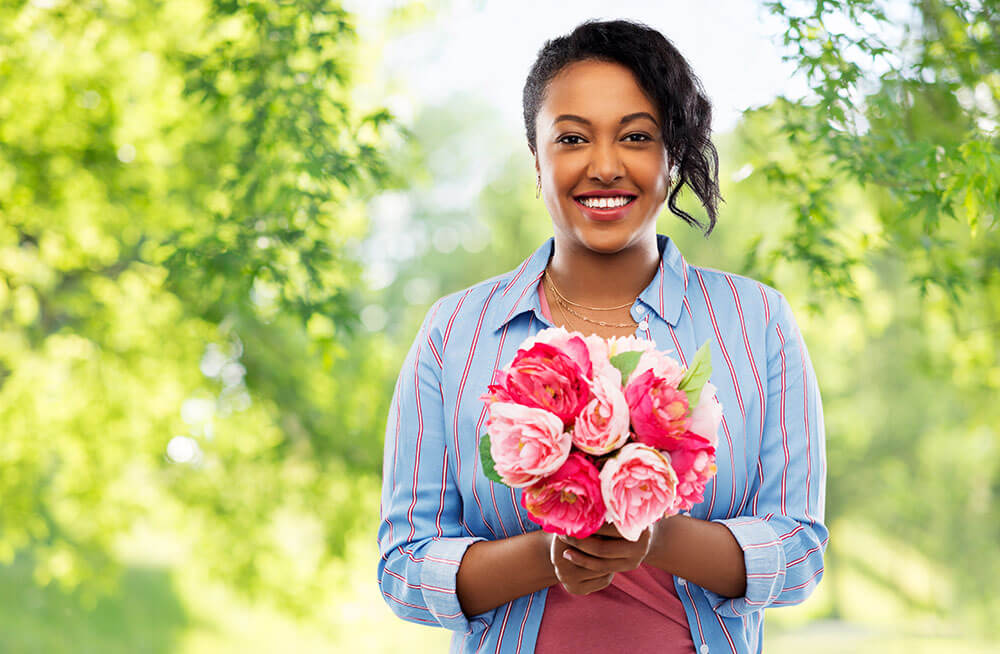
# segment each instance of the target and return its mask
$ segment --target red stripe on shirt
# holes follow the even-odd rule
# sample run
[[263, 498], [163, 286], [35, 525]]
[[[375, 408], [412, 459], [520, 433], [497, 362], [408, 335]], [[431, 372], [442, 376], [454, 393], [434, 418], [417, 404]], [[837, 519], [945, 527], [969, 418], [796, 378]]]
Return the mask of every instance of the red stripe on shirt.
[[[510, 537], [504, 524], [496, 499], [495, 492], [495, 484], [491, 483], [489, 485], [491, 499], [494, 511], [505, 538]], [[503, 328], [498, 347], [493, 370], [496, 371], [500, 368], [500, 360], [503, 351], [503, 347], [510, 323], [506, 323]], [[477, 425], [476, 432], [478, 436], [482, 430], [482, 426], [487, 414], [487, 404], [484, 402]]]
[[732, 292], [739, 319], [743, 339], [748, 360], [755, 382], [757, 388], [760, 401], [760, 428], [762, 432], [764, 428], [764, 413], [765, 397], [761, 380], [753, 355], [748, 336], [742, 304], [738, 291], [734, 283], [731, 275], [726, 274], [725, 277]]
[[408, 540], [412, 540], [416, 532], [413, 520], [413, 514], [417, 501], [417, 491], [420, 462], [421, 445], [424, 427], [423, 417], [420, 396], [420, 380], [419, 376], [420, 358], [422, 344], [418, 344], [415, 356], [414, 375], [416, 411], [417, 415], [417, 435], [414, 456], [415, 463], [413, 475], [412, 498], [407, 511], [407, 518], [410, 528]]
[[461, 297], [448, 321], [443, 337], [442, 349], [447, 350], [447, 345], [454, 322], [465, 300], [473, 289], [469, 288]]
[[[457, 391], [453, 424], [455, 448], [456, 452], [460, 450], [459, 433], [459, 420], [461, 401], [468, 378], [476, 348], [482, 329], [483, 322], [491, 301], [502, 280], [498, 280], [491, 290], [480, 313], [474, 333], [469, 348], [469, 353]], [[484, 523], [495, 539], [497, 535], [487, 520], [477, 491], [475, 482], [473, 480], [472, 487], [474, 498]], [[458, 475], [460, 480], [461, 468], [459, 460]], [[475, 434], [475, 438], [479, 438], [479, 434]]]
[[786, 379], [786, 358], [784, 350], [785, 340], [781, 330], [780, 325], [776, 325], [776, 329], [780, 342], [781, 347], [779, 351], [781, 363], [780, 384], [780, 402], [779, 415], [780, 429], [782, 436], [782, 444], [785, 462], [782, 470], [780, 494], [780, 510], [782, 514], [786, 514], [786, 486], [788, 469], [790, 464], [790, 456], [785, 417]]

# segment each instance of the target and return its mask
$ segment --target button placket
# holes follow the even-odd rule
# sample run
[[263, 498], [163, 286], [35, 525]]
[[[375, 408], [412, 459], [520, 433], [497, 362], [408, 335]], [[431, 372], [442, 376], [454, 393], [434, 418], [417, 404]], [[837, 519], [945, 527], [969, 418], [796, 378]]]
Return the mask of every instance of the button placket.
[[632, 317], [637, 323], [637, 331], [649, 331], [649, 325], [648, 316], [646, 316], [646, 308], [637, 302], [633, 307], [632, 313]]

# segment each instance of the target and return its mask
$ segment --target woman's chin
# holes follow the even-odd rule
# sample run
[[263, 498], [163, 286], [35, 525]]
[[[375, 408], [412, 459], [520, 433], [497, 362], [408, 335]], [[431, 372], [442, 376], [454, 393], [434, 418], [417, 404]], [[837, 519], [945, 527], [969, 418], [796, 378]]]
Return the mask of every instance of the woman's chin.
[[588, 225], [576, 230], [577, 237], [583, 246], [590, 250], [603, 254], [613, 254], [619, 252], [634, 243], [639, 234], [633, 226], [617, 223], [619, 224], [606, 224]]

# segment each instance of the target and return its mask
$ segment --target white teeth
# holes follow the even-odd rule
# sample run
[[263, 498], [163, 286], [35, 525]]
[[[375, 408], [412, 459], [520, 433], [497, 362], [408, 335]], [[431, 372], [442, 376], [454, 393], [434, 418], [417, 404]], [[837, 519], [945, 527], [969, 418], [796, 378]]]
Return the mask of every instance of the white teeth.
[[623, 206], [631, 201], [632, 197], [622, 196], [617, 196], [615, 197], [584, 198], [580, 198], [580, 202], [586, 206], [592, 208], [613, 208]]

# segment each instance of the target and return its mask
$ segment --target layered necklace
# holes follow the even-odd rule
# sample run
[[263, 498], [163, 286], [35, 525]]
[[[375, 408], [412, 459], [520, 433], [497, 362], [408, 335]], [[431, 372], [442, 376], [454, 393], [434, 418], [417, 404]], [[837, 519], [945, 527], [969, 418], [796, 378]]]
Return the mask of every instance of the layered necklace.
[[630, 318], [629, 323], [616, 323], [598, 320], [585, 316], [572, 308], [577, 307], [593, 311], [608, 311], [619, 310], [630, 306], [634, 303], [634, 299], [621, 305], [613, 307], [592, 307], [573, 302], [566, 298], [558, 289], [551, 277], [547, 268], [544, 273], [546, 282], [552, 290], [556, 299], [556, 302], [563, 312], [565, 319], [567, 312], [587, 322], [607, 327], [622, 328], [633, 328], [638, 324]]

